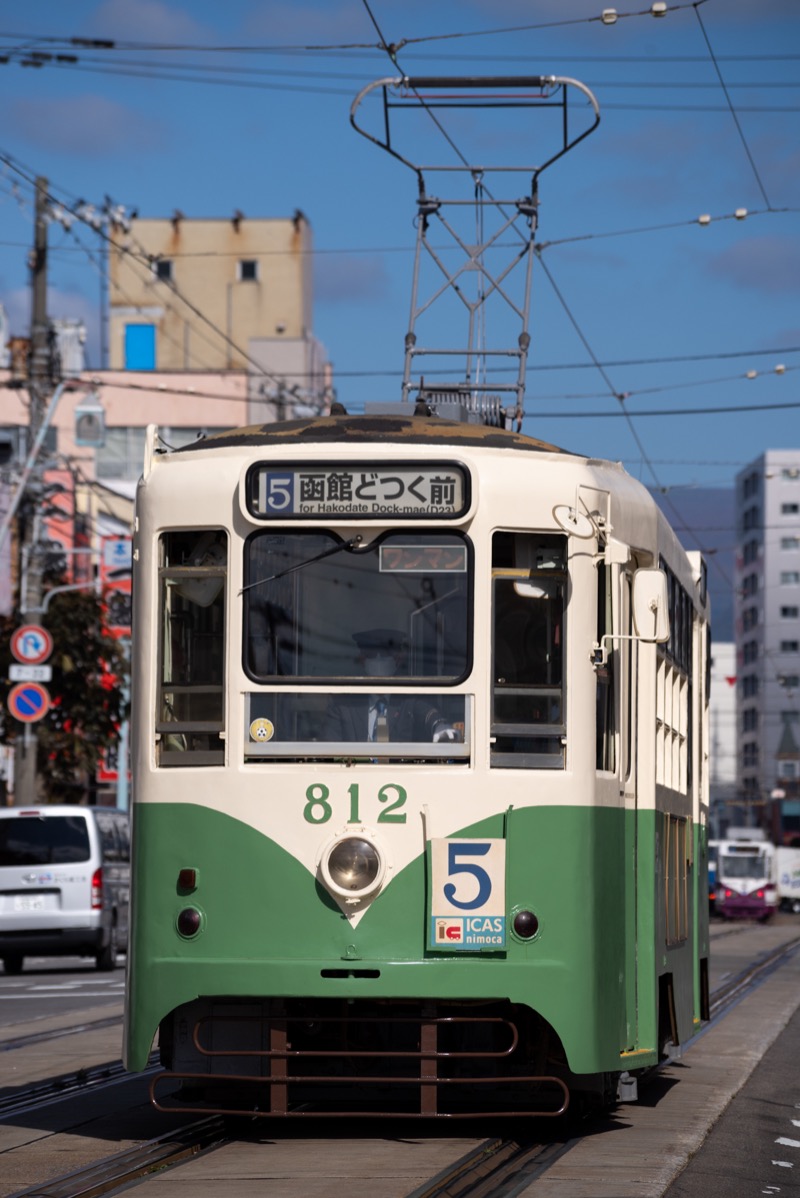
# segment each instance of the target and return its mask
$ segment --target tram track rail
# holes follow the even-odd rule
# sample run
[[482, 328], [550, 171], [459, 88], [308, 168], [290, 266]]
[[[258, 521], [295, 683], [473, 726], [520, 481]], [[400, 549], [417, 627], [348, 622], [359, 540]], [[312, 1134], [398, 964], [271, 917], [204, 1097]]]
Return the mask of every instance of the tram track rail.
[[123, 1021], [121, 1014], [100, 1019], [88, 1021], [62, 1028], [54, 1028], [31, 1033], [18, 1037], [0, 1041], [0, 1053], [11, 1051], [77, 1034], [99, 1030], [103, 1030], [116, 1026], [121, 1026]]
[[792, 957], [800, 948], [800, 934], [792, 939], [768, 951], [736, 974], [724, 981], [711, 995], [710, 1008], [710, 1020], [698, 1034], [702, 1035], [719, 1021], [729, 1009], [762, 983], [777, 969]]
[[[486, 1142], [428, 1182], [411, 1192], [406, 1198], [513, 1198], [543, 1174], [582, 1138], [578, 1133], [573, 1138], [536, 1143], [532, 1140], [500, 1137]], [[718, 987], [712, 996], [710, 1020], [690, 1042], [687, 1048], [718, 1022], [740, 1001], [765, 981], [800, 949], [800, 935], [792, 940], [768, 952]], [[646, 1071], [646, 1075], [653, 1076], [671, 1062], [667, 1059], [654, 1069]]]
[[93, 1198], [116, 1193], [143, 1179], [149, 1174], [184, 1163], [218, 1147], [230, 1140], [224, 1120], [218, 1117], [209, 1117], [152, 1139], [140, 1145], [105, 1158], [79, 1170], [16, 1192], [11, 1198]]
[[487, 1141], [410, 1193], [407, 1198], [497, 1198], [513, 1198], [545, 1172], [576, 1143], [577, 1139], [551, 1140], [540, 1142], [524, 1138], [519, 1139], [500, 1137]]
[[157, 1073], [160, 1068], [156, 1054], [152, 1054], [148, 1068], [141, 1074], [132, 1075], [125, 1070], [121, 1061], [114, 1061], [47, 1079], [24, 1088], [0, 1095], [0, 1122], [24, 1113], [31, 1112], [102, 1088], [121, 1084]]
[[[212, 1114], [68, 1174], [17, 1192], [10, 1198], [97, 1198], [118, 1193], [155, 1172], [174, 1168], [235, 1141], [242, 1133], [243, 1120]], [[538, 1139], [517, 1135], [491, 1137], [409, 1193], [406, 1198], [515, 1198], [582, 1139], [579, 1132], [567, 1138]], [[711, 997], [711, 1019], [686, 1047], [686, 1049], [800, 950], [800, 935], [765, 954], [718, 987]], [[101, 1086], [120, 1084], [131, 1078], [118, 1061], [94, 1070], [81, 1071], [74, 1075], [72, 1089], [68, 1088], [69, 1079], [57, 1078], [0, 1102], [0, 1119], [25, 1110], [31, 1110]], [[157, 1057], [154, 1053], [145, 1074], [158, 1072]]]

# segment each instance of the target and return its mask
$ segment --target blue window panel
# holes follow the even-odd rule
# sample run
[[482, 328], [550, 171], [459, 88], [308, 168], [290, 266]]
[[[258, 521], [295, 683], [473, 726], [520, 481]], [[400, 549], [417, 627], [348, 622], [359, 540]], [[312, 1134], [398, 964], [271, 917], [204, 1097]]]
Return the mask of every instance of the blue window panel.
[[125, 326], [125, 369], [132, 370], [155, 370], [156, 364], [156, 325], [142, 324], [130, 324]]

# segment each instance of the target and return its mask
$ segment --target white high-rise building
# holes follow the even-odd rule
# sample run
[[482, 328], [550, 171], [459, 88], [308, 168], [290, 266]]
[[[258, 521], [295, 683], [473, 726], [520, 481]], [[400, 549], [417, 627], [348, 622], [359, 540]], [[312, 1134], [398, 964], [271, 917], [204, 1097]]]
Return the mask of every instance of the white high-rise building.
[[729, 825], [743, 823], [743, 814], [738, 799], [737, 770], [736, 701], [736, 648], [733, 642], [715, 642], [712, 637], [710, 681], [709, 724], [709, 785], [711, 837], [722, 838]]
[[736, 586], [737, 710], [738, 751], [737, 778], [741, 797], [760, 814], [755, 821], [767, 827], [775, 839], [784, 839], [792, 832], [800, 833], [800, 449], [768, 450], [739, 473], [736, 479], [737, 540]]

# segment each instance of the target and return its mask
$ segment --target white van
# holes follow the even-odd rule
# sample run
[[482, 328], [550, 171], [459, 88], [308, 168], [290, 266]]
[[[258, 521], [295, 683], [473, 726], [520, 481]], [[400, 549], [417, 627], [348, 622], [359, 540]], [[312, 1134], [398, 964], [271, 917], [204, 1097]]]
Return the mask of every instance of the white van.
[[99, 970], [114, 970], [118, 951], [127, 951], [130, 874], [130, 842], [128, 814], [115, 809], [66, 805], [47, 805], [37, 808], [0, 808], [0, 956], [7, 974], [20, 974], [25, 956], [81, 955], [94, 957]]

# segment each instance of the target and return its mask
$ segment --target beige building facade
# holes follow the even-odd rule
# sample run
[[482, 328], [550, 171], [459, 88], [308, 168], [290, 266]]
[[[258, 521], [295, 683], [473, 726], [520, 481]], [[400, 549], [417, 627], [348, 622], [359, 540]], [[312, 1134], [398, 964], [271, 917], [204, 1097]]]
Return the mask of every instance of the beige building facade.
[[[46, 533], [73, 553], [89, 558], [90, 548], [75, 549], [77, 537], [88, 541], [95, 559], [103, 536], [129, 534], [136, 483], [141, 474], [147, 425], [156, 424], [165, 447], [177, 448], [211, 432], [258, 423], [309, 416], [328, 409], [332, 396], [331, 371], [323, 346], [312, 334], [311, 228], [299, 210], [292, 218], [249, 220], [237, 213], [231, 219], [135, 219], [128, 230], [117, 229], [109, 253], [109, 330], [110, 368], [92, 372], [82, 368], [85, 330], [76, 330], [75, 353], [66, 353], [61, 333], [46, 418], [47, 434], [37, 465], [48, 483], [58, 484], [67, 514]], [[30, 448], [27, 338], [13, 338], [0, 320], [0, 525], [8, 525], [0, 547], [0, 610], [10, 610], [17, 550], [12, 547], [12, 520], [30, 479], [25, 466]], [[95, 418], [104, 431], [96, 443], [80, 435]]]
[[129, 232], [117, 230], [109, 255], [109, 349], [111, 369], [173, 371], [252, 370], [254, 365], [249, 346], [252, 339], [302, 343], [312, 340], [311, 227], [299, 210], [292, 218], [248, 219], [237, 212], [231, 219], [188, 219], [178, 212], [170, 219], [134, 219]]

